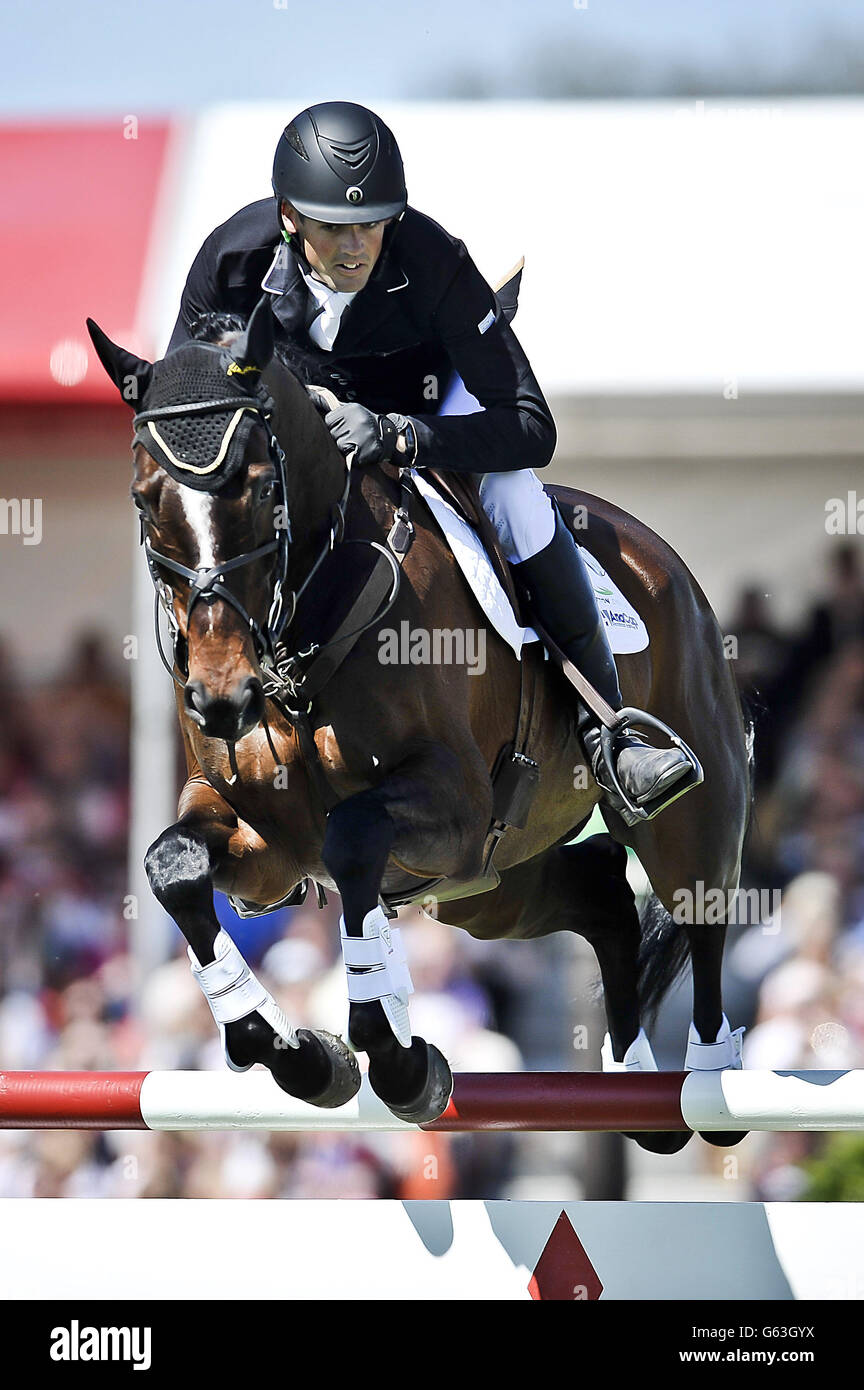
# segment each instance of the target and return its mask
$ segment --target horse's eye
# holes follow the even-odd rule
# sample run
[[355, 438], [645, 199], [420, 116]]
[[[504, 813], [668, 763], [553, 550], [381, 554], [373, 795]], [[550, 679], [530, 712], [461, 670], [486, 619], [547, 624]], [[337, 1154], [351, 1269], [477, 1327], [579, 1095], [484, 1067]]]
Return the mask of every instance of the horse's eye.
[[273, 494], [274, 488], [274, 484], [271, 480], [263, 485], [260, 492], [260, 499], [265, 500]]

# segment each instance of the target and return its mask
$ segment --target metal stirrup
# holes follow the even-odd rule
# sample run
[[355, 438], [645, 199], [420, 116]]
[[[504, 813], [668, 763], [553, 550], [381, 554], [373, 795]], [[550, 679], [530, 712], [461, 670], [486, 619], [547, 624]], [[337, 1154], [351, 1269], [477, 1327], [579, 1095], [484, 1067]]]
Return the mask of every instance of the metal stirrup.
[[[604, 766], [610, 778], [611, 790], [620, 798], [629, 814], [640, 820], [650, 820], [685, 793], [704, 781], [704, 773], [701, 763], [687, 743], [659, 718], [635, 707], [625, 706], [615, 712], [615, 721], [610, 725], [602, 723], [600, 727], [600, 745]], [[673, 784], [667, 797], [658, 796], [641, 806], [632, 801], [620, 783], [615, 767], [614, 746], [615, 737], [626, 731], [632, 725], [641, 725], [661, 732], [684, 754], [690, 765], [690, 775], [679, 779]]]

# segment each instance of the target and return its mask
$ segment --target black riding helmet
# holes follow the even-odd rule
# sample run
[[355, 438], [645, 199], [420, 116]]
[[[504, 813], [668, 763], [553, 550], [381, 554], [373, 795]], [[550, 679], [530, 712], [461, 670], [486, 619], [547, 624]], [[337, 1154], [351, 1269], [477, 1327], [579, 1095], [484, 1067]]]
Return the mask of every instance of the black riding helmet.
[[359, 105], [342, 101], [316, 104], [300, 113], [285, 129], [279, 141], [274, 160], [272, 183], [280, 210], [283, 198], [304, 215], [326, 223], [363, 223], [401, 217], [408, 202], [402, 160], [393, 133], [373, 112]]

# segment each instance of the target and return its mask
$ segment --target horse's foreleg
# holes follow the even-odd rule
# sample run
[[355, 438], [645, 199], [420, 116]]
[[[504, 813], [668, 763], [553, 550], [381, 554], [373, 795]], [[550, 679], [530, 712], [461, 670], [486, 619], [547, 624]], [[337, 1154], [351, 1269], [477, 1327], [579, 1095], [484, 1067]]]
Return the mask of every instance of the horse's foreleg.
[[472, 838], [490, 807], [477, 805], [487, 794], [479, 779], [475, 797], [471, 798], [457, 757], [442, 745], [429, 742], [374, 788], [347, 798], [331, 811], [322, 856], [343, 900], [341, 931], [349, 994], [349, 1032], [353, 1045], [369, 1054], [369, 1083], [395, 1114], [416, 1123], [431, 1120], [444, 1111], [453, 1085], [449, 1067], [437, 1049], [411, 1034], [407, 1003], [412, 986], [397, 927], [389, 922], [378, 900], [388, 858], [392, 853], [400, 863], [416, 864], [422, 850], [423, 872], [433, 876], [458, 873], [472, 860]]
[[202, 990], [221, 1033], [227, 1064], [235, 1071], [246, 1071], [258, 1061], [269, 1068], [280, 1086], [294, 1096], [328, 1108], [346, 1102], [359, 1088], [359, 1069], [344, 1043], [327, 1034], [294, 1028], [264, 985], [258, 980], [215, 915], [213, 900], [214, 883], [232, 890], [242, 869], [245, 883], [256, 883], [255, 858], [266, 859], [269, 848], [210, 786], [187, 784], [181, 804], [182, 818], [163, 832], [146, 853], [145, 866], [153, 893], [177, 923], [189, 943], [193, 975]]

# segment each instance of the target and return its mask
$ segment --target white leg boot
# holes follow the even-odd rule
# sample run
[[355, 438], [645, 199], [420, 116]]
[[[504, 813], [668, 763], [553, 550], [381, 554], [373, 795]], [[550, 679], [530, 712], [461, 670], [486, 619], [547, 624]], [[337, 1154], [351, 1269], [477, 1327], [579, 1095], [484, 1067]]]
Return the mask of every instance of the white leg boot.
[[413, 988], [399, 929], [387, 917], [379, 905], [363, 917], [363, 937], [349, 936], [346, 931], [344, 917], [340, 918], [340, 936], [347, 978], [349, 1003], [380, 1001], [396, 1040], [405, 1048], [411, 1048], [411, 1030], [408, 1011], [408, 1000]]
[[602, 1072], [656, 1072], [658, 1068], [648, 1038], [641, 1027], [638, 1035], [628, 1048], [621, 1063], [614, 1059], [611, 1038], [607, 1031], [601, 1051]]
[[251, 970], [233, 941], [224, 930], [220, 930], [214, 944], [214, 961], [202, 967], [190, 946], [188, 952], [193, 975], [203, 992], [219, 1029], [227, 1065], [234, 1072], [247, 1072], [254, 1063], [241, 1066], [234, 1063], [228, 1053], [224, 1026], [257, 1011], [287, 1047], [299, 1048], [300, 1042], [286, 1015]]
[[740, 1027], [733, 1032], [724, 1012], [720, 1029], [714, 1043], [704, 1043], [694, 1024], [691, 1021], [684, 1067], [688, 1070], [703, 1070], [742, 1069], [742, 1053], [744, 1028]]

